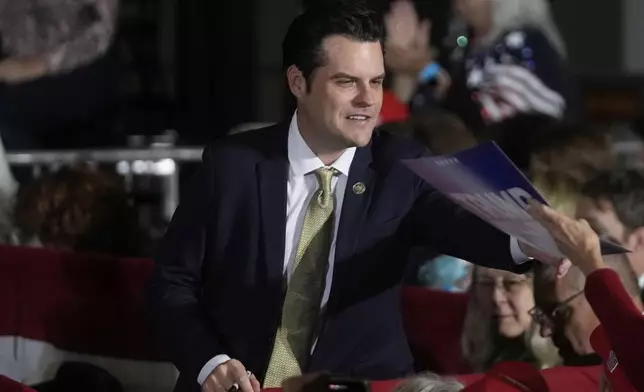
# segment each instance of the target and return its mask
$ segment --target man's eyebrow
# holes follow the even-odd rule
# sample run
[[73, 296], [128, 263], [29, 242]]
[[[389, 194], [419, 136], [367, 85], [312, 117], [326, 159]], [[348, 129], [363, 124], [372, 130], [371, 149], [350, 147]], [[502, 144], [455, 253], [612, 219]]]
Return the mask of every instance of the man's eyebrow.
[[[331, 79], [348, 79], [355, 80], [360, 79], [356, 76], [354, 76], [343, 72], [339, 72], [331, 76]], [[387, 74], [383, 73], [373, 78], [371, 78], [372, 80], [381, 79], [385, 78], [386, 75]]]
[[343, 72], [339, 72], [331, 76], [332, 79], [358, 79], [357, 77]]

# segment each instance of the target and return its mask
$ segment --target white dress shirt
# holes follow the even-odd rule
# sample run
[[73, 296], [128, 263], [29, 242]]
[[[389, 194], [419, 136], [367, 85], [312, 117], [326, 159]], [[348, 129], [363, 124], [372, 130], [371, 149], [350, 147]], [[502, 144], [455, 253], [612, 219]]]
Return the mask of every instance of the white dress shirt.
[[[297, 113], [295, 113], [290, 124], [288, 138], [288, 149], [289, 171], [287, 185], [287, 198], [285, 240], [284, 271], [285, 276], [290, 280], [293, 265], [306, 210], [310, 200], [319, 187], [314, 171], [326, 165], [322, 162], [309, 147], [301, 135], [297, 123]], [[341, 173], [333, 178], [331, 188], [335, 198], [334, 217], [334, 226], [329, 256], [329, 267], [327, 272], [325, 288], [322, 298], [321, 307], [325, 306], [329, 298], [332, 280], [336, 245], [336, 235], [341, 213], [350, 167], [355, 154], [355, 148], [348, 148], [331, 166]], [[209, 360], [199, 373], [197, 381], [202, 384], [211, 372], [220, 364], [229, 360], [229, 356], [222, 354]], [[510, 249], [514, 259], [518, 264], [530, 260], [521, 251], [517, 240], [512, 237]]]

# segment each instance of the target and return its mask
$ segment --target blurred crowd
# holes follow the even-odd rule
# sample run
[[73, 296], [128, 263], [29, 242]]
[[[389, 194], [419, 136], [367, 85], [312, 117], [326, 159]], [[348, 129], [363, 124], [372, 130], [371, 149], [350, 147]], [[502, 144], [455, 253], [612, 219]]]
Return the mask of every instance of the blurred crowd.
[[[453, 18], [445, 47], [432, 48], [432, 21], [421, 18], [411, 0], [394, 0], [384, 17], [387, 35], [385, 60], [388, 71], [378, 132], [391, 132], [421, 141], [435, 154], [450, 154], [491, 140], [496, 142], [556, 210], [572, 218], [584, 218], [600, 237], [624, 245], [631, 253], [603, 257], [604, 267], [613, 271], [638, 311], [643, 310], [644, 268], [644, 176], [638, 169], [619, 165], [610, 130], [590, 124], [579, 111], [579, 94], [567, 65], [566, 45], [553, 20], [548, 0], [453, 0]], [[136, 202], [128, 192], [122, 177], [104, 167], [83, 163], [28, 178], [7, 164], [4, 151], [55, 147], [57, 138], [68, 131], [80, 136], [78, 146], [94, 136], [78, 132], [114, 101], [113, 82], [109, 75], [109, 58], [116, 31], [117, 0], [48, 1], [44, 0], [0, 0], [0, 237], [1, 243], [126, 256], [151, 256], [154, 246], [151, 235], [137, 217]], [[484, 373], [507, 361], [526, 362], [539, 370], [559, 366], [593, 366], [604, 362], [591, 343], [591, 336], [602, 321], [586, 292], [590, 275], [575, 265], [563, 279], [556, 278], [551, 268], [542, 266], [524, 275], [473, 266], [466, 261], [420, 249], [411, 256], [405, 283], [443, 291], [467, 293], [468, 303], [460, 344], [464, 372]], [[453, 391], [463, 389], [459, 383], [430, 375], [410, 379], [401, 389], [407, 392]]]

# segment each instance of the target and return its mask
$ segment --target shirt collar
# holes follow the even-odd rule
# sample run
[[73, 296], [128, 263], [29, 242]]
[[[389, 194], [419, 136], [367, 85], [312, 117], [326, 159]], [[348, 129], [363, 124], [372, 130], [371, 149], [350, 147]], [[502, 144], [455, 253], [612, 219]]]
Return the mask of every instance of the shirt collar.
[[640, 289], [644, 289], [644, 274], [643, 274], [638, 277], [638, 284], [640, 288]]
[[[288, 158], [293, 175], [298, 176], [303, 176], [325, 166], [324, 164], [309, 147], [304, 139], [301, 135], [297, 122], [297, 111], [293, 116], [289, 127], [288, 142]], [[356, 148], [352, 147], [345, 150], [341, 155], [331, 166], [344, 175], [348, 176], [351, 164], [355, 154]]]

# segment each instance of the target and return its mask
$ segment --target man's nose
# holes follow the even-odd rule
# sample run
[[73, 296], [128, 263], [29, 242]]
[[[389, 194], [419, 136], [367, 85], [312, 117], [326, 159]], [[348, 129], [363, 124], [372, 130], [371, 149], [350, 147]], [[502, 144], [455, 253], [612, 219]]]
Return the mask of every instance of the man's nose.
[[356, 98], [356, 104], [361, 107], [369, 107], [375, 105], [377, 93], [374, 88], [369, 85], [361, 87], [358, 94]]

